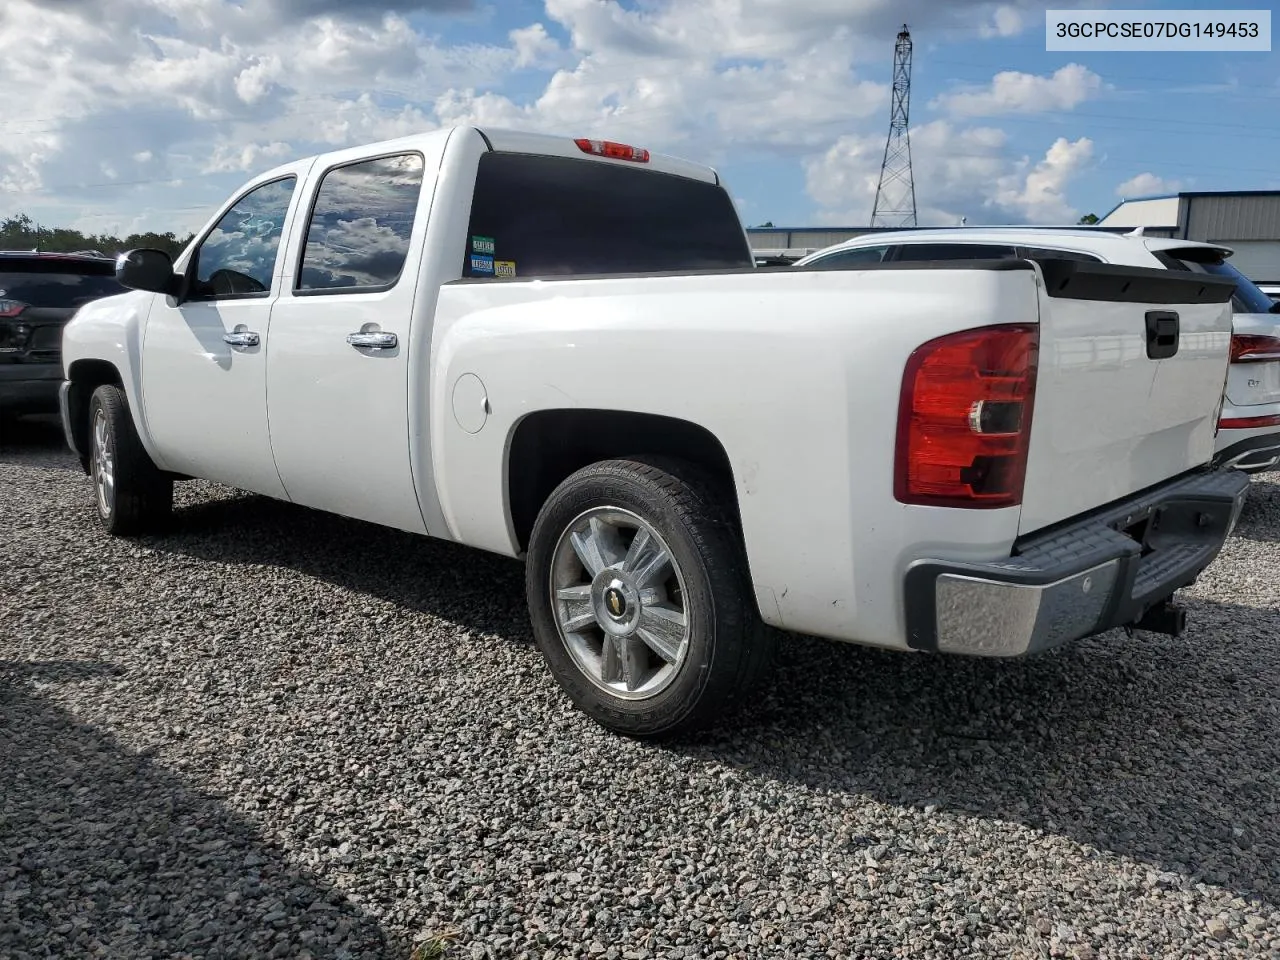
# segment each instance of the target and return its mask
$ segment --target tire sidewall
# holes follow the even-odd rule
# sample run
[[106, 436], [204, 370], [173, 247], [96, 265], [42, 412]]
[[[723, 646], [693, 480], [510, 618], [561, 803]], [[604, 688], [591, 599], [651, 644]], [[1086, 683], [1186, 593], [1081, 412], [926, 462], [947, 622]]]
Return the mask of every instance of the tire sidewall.
[[[556, 679], [577, 707], [614, 729], [637, 734], [657, 734], [676, 725], [696, 708], [713, 668], [721, 616], [705, 561], [693, 534], [680, 512], [660, 490], [641, 479], [612, 473], [570, 477], [551, 497], [535, 525], [530, 544], [527, 569], [527, 594], [536, 641]], [[640, 516], [664, 538], [684, 580], [684, 604], [690, 627], [689, 648], [684, 662], [669, 685], [653, 697], [631, 701], [609, 695], [584, 675], [561, 638], [551, 594], [551, 570], [556, 546], [568, 526], [585, 511], [602, 507], [622, 508]]]
[[[117, 426], [113, 418], [110, 406], [104, 402], [100, 387], [91, 396], [89, 408], [89, 437], [91, 478], [94, 486], [93, 493], [95, 509], [100, 520], [106, 527], [111, 528], [118, 513], [118, 480], [119, 447], [117, 433]], [[104, 513], [98, 492], [99, 470], [98, 450], [95, 433], [96, 422], [100, 410], [105, 420], [107, 439], [111, 451], [114, 467], [111, 509], [109, 513]]]

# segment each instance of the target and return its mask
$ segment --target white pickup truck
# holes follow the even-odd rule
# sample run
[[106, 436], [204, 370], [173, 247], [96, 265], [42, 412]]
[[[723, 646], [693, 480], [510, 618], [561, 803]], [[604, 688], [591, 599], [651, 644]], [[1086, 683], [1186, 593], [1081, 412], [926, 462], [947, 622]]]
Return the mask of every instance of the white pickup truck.
[[729, 194], [713, 170], [618, 143], [459, 127], [297, 161], [254, 178], [224, 204], [178, 259], [144, 249], [120, 257], [117, 276], [130, 292], [85, 305], [64, 330], [61, 407], [66, 438], [92, 478], [101, 523], [118, 536], [154, 530], [171, 509], [174, 480], [196, 478], [525, 560], [532, 629], [553, 675], [576, 705], [606, 727], [637, 736], [670, 735], [723, 715], [769, 667], [779, 629], [896, 649], [1014, 658], [1125, 624], [1177, 634], [1184, 615], [1169, 599], [1214, 559], [1237, 519], [1249, 478], [1209, 468], [1228, 363], [1233, 283], [1210, 276], [1064, 260], [905, 262], [848, 270], [758, 270]]

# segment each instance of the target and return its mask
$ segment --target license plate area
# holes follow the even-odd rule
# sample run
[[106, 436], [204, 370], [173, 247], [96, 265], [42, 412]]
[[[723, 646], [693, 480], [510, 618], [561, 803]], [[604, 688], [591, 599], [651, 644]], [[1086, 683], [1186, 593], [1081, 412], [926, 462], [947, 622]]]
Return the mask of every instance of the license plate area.
[[60, 350], [62, 337], [62, 324], [47, 324], [34, 327], [31, 334], [30, 349], [43, 351], [52, 350], [56, 351]]
[[1227, 386], [1227, 398], [1232, 405], [1240, 407], [1274, 403], [1280, 403], [1280, 360], [1256, 363], [1237, 363], [1230, 367]]

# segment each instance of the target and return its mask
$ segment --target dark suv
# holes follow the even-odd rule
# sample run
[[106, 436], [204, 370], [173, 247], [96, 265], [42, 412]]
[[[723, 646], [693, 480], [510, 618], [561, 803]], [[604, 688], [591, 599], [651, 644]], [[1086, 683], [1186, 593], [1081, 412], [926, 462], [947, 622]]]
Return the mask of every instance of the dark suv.
[[82, 304], [126, 291], [114, 278], [115, 260], [99, 255], [67, 254], [0, 251], [0, 415], [56, 412], [58, 408], [58, 389], [62, 379], [61, 348], [62, 328]]

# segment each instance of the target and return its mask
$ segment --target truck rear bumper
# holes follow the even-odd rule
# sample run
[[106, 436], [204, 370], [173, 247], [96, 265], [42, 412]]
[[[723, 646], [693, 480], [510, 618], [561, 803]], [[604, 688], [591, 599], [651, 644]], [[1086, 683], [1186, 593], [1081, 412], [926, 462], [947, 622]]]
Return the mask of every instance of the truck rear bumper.
[[1272, 427], [1259, 429], [1221, 430], [1219, 434], [1219, 448], [1215, 456], [1215, 464], [1234, 468], [1251, 474], [1280, 468], [1280, 429]]
[[997, 657], [1020, 657], [1139, 620], [1199, 575], [1216, 557], [1236, 524], [1248, 491], [1250, 477], [1236, 470], [1216, 470], [1189, 475], [1019, 541], [1010, 559], [985, 563], [961, 563], [924, 559], [911, 564], [904, 579], [908, 646], [920, 650]]

